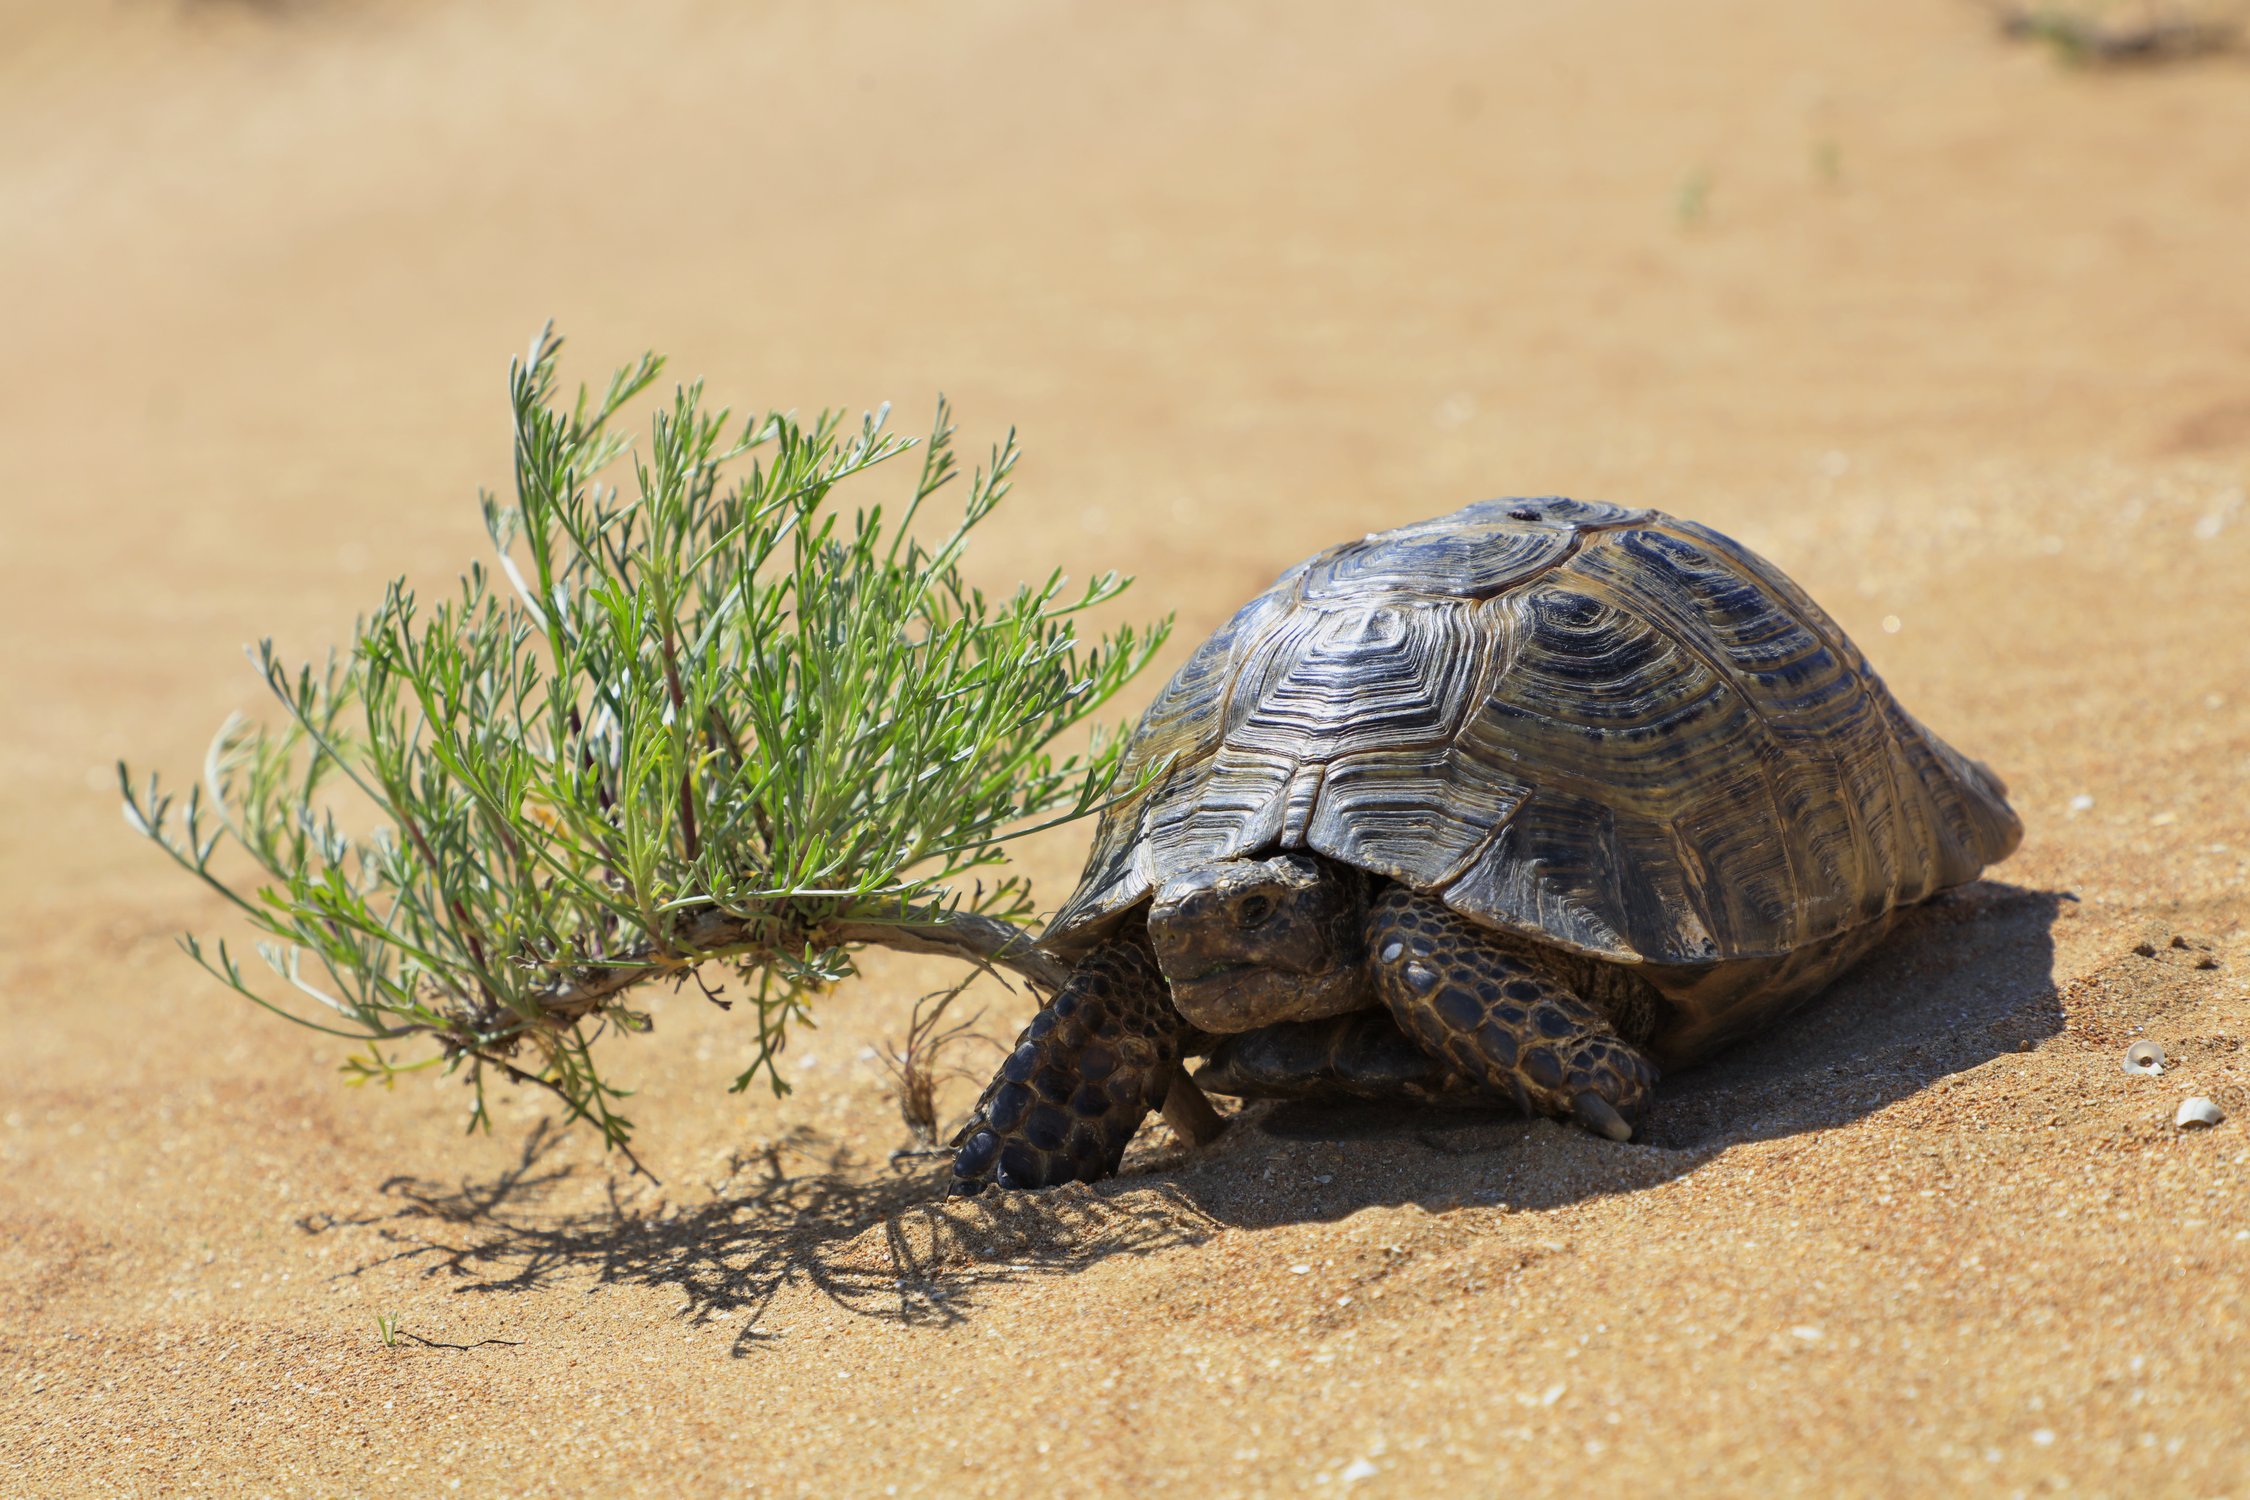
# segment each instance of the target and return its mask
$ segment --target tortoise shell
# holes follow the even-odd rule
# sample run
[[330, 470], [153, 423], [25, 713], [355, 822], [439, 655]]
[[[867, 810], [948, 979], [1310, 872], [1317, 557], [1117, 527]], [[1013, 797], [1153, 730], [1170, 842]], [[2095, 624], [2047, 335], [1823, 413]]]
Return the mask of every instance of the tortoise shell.
[[1198, 863], [1302, 848], [1431, 893], [1465, 916], [1596, 959], [1637, 966], [1681, 1012], [1661, 1053], [1675, 1060], [1702, 1052], [1816, 988], [1878, 939], [1897, 910], [1971, 878], [2015, 848], [2022, 831], [1996, 775], [1942, 743], [1899, 705], [1840, 627], [1774, 566], [1713, 530], [1657, 512], [1553, 498], [1497, 500], [1325, 550], [1289, 570], [1199, 647], [1151, 703], [1129, 744], [1125, 776], [1164, 764], [1149, 786], [1105, 812], [1079, 887], [1047, 928], [1046, 945], [1068, 956], [1097, 943], [1165, 879]]

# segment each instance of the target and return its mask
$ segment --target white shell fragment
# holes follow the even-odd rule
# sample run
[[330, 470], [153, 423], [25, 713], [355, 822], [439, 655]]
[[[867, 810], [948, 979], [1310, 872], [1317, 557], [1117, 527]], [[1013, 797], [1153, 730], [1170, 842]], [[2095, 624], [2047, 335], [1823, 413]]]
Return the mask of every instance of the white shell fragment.
[[2175, 1114], [2175, 1123], [2178, 1128], [2209, 1127], [2218, 1125], [2224, 1118], [2224, 1114], [2213, 1101], [2206, 1097], [2197, 1096], [2184, 1099]]
[[2159, 1076], [2164, 1070], [2166, 1055], [2162, 1047], [2154, 1042], [2144, 1040], [2133, 1044], [2127, 1049], [2121, 1064], [2122, 1071], [2128, 1075], [2149, 1076]]

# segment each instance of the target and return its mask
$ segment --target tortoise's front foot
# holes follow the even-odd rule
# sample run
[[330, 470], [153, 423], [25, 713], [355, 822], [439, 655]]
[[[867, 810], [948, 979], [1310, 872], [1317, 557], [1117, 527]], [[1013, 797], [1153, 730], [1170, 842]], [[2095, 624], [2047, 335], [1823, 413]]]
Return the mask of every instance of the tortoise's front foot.
[[1076, 966], [1069, 981], [1029, 1024], [956, 1140], [950, 1191], [972, 1195], [990, 1184], [1009, 1189], [1042, 1188], [1073, 1181], [1093, 1181], [1115, 1172], [1127, 1145], [1148, 1112], [1161, 1106], [1178, 1073], [1185, 1028], [1152, 955], [1137, 943], [1113, 942], [1093, 951]]
[[1518, 943], [1458, 916], [1433, 898], [1393, 886], [1369, 912], [1370, 966], [1376, 989], [1403, 1029], [1430, 1053], [1508, 1097], [1527, 1112], [1567, 1118], [1612, 1140], [1627, 1141], [1639, 1126], [1659, 1073], [1654, 1064], [1615, 1032], [1605, 1015], [1581, 998], [1538, 945]]

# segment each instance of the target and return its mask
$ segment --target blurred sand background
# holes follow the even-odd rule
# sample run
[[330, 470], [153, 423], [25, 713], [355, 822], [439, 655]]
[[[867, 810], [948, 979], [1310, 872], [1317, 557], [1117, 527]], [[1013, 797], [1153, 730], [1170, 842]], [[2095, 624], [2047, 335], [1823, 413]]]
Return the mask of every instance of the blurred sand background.
[[[2071, 70], [1964, 3], [1046, 4], [7, 3], [0, 18], [0, 1491], [19, 1494], [1083, 1494], [2250, 1493], [2250, 499], [2250, 66]], [[1507, 1118], [1259, 1112], [1192, 1156], [1155, 1123], [1103, 1188], [931, 1210], [937, 1168], [885, 1165], [904, 1135], [873, 1054], [944, 969], [877, 957], [789, 1053], [793, 1098], [727, 1094], [750, 1038], [693, 996], [658, 1000], [656, 1035], [616, 1050], [656, 1188], [514, 1098], [491, 1138], [464, 1139], [458, 1088], [345, 1089], [339, 1044], [264, 1019], [173, 951], [176, 931], [233, 929], [117, 819], [113, 760], [190, 775], [222, 715], [258, 702], [242, 641], [321, 651], [401, 572], [438, 587], [485, 550], [473, 494], [506, 481], [505, 362], [551, 316], [589, 379], [652, 344], [738, 404], [898, 404], [909, 429], [948, 391], [972, 452], [1017, 423], [1030, 453], [1016, 501], [973, 560], [988, 581], [1117, 565], [1141, 576], [1124, 613], [1180, 615], [1162, 670], [1280, 568], [1321, 544], [1500, 493], [1564, 493], [1674, 509], [1746, 539], [1812, 589], [1923, 719], [2009, 778], [2029, 833], [1997, 877], [1931, 907], [1814, 1013], [1665, 1091], [1650, 1140], [1625, 1147]], [[1047, 903], [1067, 893], [1085, 846], [1077, 827], [1026, 851]], [[2175, 1056], [2161, 1080], [2123, 1077], [2117, 1060], [2142, 1035]], [[2171, 1112], [2191, 1092], [2220, 1100], [2227, 1123], [2182, 1136]], [[986, 1027], [1011, 1034], [1028, 1002], [994, 991]]]

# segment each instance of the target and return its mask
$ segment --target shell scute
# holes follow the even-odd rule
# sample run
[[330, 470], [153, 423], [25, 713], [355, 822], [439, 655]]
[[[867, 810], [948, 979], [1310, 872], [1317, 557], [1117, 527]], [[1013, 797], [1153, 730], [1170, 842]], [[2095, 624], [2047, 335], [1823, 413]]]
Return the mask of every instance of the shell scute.
[[1370, 751], [1328, 765], [1314, 814], [1305, 831], [1303, 843], [1320, 854], [1420, 887], [1437, 887], [1463, 867], [1520, 806], [1533, 789], [1501, 760], [1474, 755], [1453, 744]]
[[1606, 873], [1617, 864], [1614, 812], [1592, 798], [1544, 785], [1523, 802], [1478, 853], [1474, 861], [1441, 894], [1455, 910], [1595, 956], [1630, 962], [1639, 954], [1626, 932], [1627, 916]]
[[1233, 857], [1272, 845], [1280, 834], [1287, 793], [1301, 763], [1288, 753], [1229, 743], [1201, 766], [1192, 798], [1169, 796], [1151, 807], [1142, 832], [1158, 871], [1175, 871], [1196, 864]]
[[1479, 656], [1480, 637], [1469, 617], [1472, 607], [1459, 601], [1383, 602], [1300, 608], [1245, 652], [1227, 708], [1225, 738], [1228, 745], [1277, 752], [1302, 761], [1325, 762], [1359, 752], [1448, 742], [1463, 715]]
[[1338, 547], [1307, 571], [1300, 588], [1304, 601], [1346, 600], [1374, 593], [1418, 593], [1471, 599], [1487, 597], [1512, 585], [1518, 579], [1553, 565], [1569, 553], [1571, 533], [1552, 529], [1532, 531], [1519, 528], [1474, 537], [1438, 532], [1419, 534], [1393, 533]]

